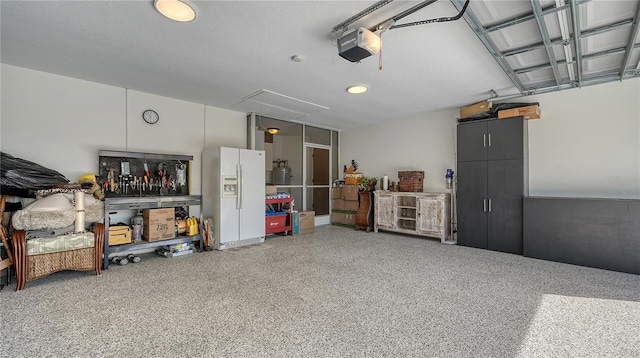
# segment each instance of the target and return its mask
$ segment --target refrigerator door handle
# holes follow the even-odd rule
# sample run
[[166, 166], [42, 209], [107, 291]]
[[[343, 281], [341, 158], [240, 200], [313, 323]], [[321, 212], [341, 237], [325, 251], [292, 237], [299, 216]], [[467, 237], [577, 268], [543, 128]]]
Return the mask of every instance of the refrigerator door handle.
[[243, 199], [242, 201], [243, 183], [243, 178], [242, 165], [238, 163], [237, 169], [238, 167], [238, 184], [237, 203], [237, 207], [238, 209], [242, 209], [242, 205]]
[[240, 209], [241, 201], [241, 197], [240, 199], [241, 193], [241, 180], [240, 182], [241, 177], [241, 173], [240, 164], [236, 164], [236, 176], [237, 180], [236, 185], [236, 209]]

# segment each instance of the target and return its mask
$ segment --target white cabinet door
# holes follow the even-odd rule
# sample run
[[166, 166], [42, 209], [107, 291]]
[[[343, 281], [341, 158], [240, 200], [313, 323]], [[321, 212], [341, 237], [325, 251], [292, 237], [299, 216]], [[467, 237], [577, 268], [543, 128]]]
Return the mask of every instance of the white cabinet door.
[[376, 232], [379, 229], [388, 230], [392, 230], [394, 227], [395, 218], [394, 220], [394, 196], [390, 195], [381, 194], [375, 193], [375, 223], [374, 228]]
[[417, 198], [419, 202], [418, 207], [419, 212], [417, 220], [417, 234], [445, 239], [447, 234], [447, 226], [448, 220], [446, 196], [444, 195], [435, 195], [431, 196], [425, 196]]

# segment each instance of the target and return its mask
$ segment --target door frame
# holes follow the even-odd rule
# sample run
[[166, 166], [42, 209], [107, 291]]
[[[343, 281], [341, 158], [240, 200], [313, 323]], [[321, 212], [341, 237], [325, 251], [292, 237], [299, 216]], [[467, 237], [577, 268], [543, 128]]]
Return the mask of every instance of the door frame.
[[[303, 142], [303, 181], [302, 179], [303, 187], [303, 208], [307, 208], [307, 202], [309, 199], [307, 196], [307, 188], [327, 188], [327, 198], [329, 205], [329, 214], [323, 215], [315, 215], [315, 226], [324, 225], [330, 225], [330, 213], [332, 209], [330, 197], [331, 194], [332, 172], [333, 167], [332, 162], [332, 145], [325, 145]], [[308, 185], [307, 179], [307, 165], [310, 162], [307, 157], [307, 148], [320, 149], [328, 150], [328, 184], [324, 185]]]

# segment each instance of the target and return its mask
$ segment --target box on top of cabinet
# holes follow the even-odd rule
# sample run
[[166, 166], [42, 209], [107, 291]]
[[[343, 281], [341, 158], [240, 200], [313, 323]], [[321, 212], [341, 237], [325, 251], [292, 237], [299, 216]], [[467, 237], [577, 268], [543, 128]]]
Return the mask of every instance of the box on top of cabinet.
[[460, 108], [459, 115], [460, 118], [465, 118], [477, 114], [487, 112], [491, 109], [492, 103], [487, 100]]
[[342, 188], [342, 199], [347, 200], [353, 200], [357, 201], [358, 199], [358, 194], [359, 190], [358, 189], [358, 185], [344, 185]]
[[531, 106], [517, 107], [519, 108], [507, 109], [498, 111], [498, 119], [505, 119], [519, 116], [523, 116], [525, 120], [532, 119], [537, 119], [541, 117], [541, 111], [539, 105], [529, 105]]
[[143, 240], [151, 242], [171, 239], [175, 238], [175, 208], [163, 208], [159, 209], [145, 209], [143, 212]]

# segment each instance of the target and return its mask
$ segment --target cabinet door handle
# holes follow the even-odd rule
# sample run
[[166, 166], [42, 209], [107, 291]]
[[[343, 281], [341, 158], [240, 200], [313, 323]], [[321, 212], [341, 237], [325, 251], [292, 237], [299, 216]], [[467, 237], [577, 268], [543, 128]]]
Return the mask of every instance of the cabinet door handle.
[[486, 199], [483, 199], [483, 212], [486, 212], [487, 210], [487, 204]]
[[483, 134], [483, 147], [486, 147], [486, 134]]
[[488, 137], [488, 145], [490, 148], [492, 144], [491, 143], [491, 135], [489, 132]]
[[488, 202], [488, 211], [491, 212], [492, 212], [491, 205], [491, 199], [489, 199]]

